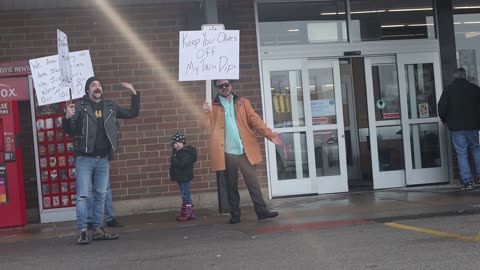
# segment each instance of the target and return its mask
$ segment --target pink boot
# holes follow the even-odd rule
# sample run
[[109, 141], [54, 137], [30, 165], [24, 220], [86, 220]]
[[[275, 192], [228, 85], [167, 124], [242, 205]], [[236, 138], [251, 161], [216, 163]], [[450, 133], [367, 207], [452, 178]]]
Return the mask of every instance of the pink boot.
[[185, 211], [183, 216], [182, 217], [178, 217], [177, 215], [177, 221], [186, 221], [195, 219], [196, 216], [195, 215], [193, 210], [193, 206], [191, 204], [187, 204], [186, 206], [185, 204]]
[[182, 203], [180, 212], [179, 213], [176, 217], [176, 220], [179, 221], [183, 221], [185, 219], [186, 213], [186, 205]]

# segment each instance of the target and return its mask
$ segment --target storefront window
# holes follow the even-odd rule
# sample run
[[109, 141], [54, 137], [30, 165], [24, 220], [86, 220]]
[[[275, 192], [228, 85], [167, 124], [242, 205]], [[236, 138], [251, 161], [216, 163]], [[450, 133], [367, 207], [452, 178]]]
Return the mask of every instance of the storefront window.
[[434, 39], [435, 37], [433, 14], [433, 0], [405, 0], [401, 1], [383, 0], [350, 0], [351, 14], [351, 24], [350, 31], [352, 41], [396, 40], [401, 39]]
[[474, 83], [479, 84], [480, 68], [480, 2], [477, 0], [453, 0], [454, 14], [454, 20], [455, 38], [457, 53], [457, 58], [458, 66], [466, 69], [467, 73], [467, 79]]
[[261, 46], [281, 45], [304, 44], [324, 42], [340, 42], [348, 40], [345, 9], [345, 0], [326, 0], [328, 1], [306, 2], [302, 1], [298, 2], [283, 3], [258, 3], [258, 18]]
[[[387, 0], [336, 0], [314, 1], [295, 1], [289, 2], [284, 1], [274, 2], [258, 1], [258, 21], [261, 46], [304, 44], [327, 42], [367, 41], [410, 39], [436, 39], [435, 32], [433, 0], [405, 0], [401, 1]], [[350, 23], [347, 23], [346, 3], [350, 4]]]

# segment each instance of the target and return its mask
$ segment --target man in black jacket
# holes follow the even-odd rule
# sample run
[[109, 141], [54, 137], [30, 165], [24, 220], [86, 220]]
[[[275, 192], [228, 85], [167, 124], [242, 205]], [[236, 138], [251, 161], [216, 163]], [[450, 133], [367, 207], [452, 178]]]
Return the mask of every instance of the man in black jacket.
[[462, 68], [457, 68], [454, 74], [455, 81], [443, 92], [438, 104], [439, 116], [444, 124], [450, 131], [452, 142], [457, 155], [458, 165], [463, 186], [462, 187], [463, 190], [472, 190], [474, 181], [468, 159], [468, 150], [470, 150], [474, 159], [477, 175], [480, 175], [480, 150], [479, 141], [480, 119], [480, 87], [466, 80], [466, 71]]
[[131, 108], [129, 109], [118, 106], [111, 100], [103, 99], [103, 85], [99, 79], [92, 77], [87, 80], [85, 87], [86, 95], [78, 102], [67, 107], [63, 125], [65, 132], [70, 136], [75, 137], [74, 147], [76, 159], [75, 164], [77, 182], [76, 187], [77, 196], [76, 205], [77, 225], [80, 231], [76, 244], [83, 245], [90, 243], [87, 234], [87, 202], [89, 194], [89, 186], [94, 190], [93, 227], [92, 240], [111, 240], [119, 238], [118, 234], [112, 234], [106, 233], [103, 227], [103, 221], [105, 202], [105, 196], [109, 179], [109, 161], [114, 151], [118, 149], [118, 124], [117, 119], [129, 119], [137, 117], [139, 113], [140, 95], [130, 83], [121, 83], [123, 87], [127, 88], [131, 94]]

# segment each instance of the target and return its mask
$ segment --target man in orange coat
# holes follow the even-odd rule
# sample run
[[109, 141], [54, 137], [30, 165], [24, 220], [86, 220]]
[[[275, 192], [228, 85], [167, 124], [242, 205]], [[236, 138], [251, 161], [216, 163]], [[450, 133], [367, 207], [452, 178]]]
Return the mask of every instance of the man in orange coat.
[[282, 141], [278, 138], [278, 134], [273, 132], [266, 125], [260, 117], [254, 110], [249, 100], [246, 98], [238, 96], [232, 93], [232, 87], [230, 81], [222, 79], [214, 81], [218, 94], [213, 101], [211, 105], [208, 101], [203, 104], [203, 110], [200, 121], [200, 127], [204, 129], [210, 129], [209, 147], [212, 170], [217, 171], [225, 170], [226, 176], [227, 195], [229, 203], [229, 209], [231, 217], [229, 221], [230, 224], [240, 223], [240, 198], [238, 190], [238, 170], [239, 168], [245, 181], [257, 215], [257, 220], [262, 220], [278, 216], [278, 212], [272, 212], [266, 209], [266, 205], [257, 179], [256, 170], [256, 164], [260, 163], [262, 158], [255, 131], [277, 145], [281, 145]]

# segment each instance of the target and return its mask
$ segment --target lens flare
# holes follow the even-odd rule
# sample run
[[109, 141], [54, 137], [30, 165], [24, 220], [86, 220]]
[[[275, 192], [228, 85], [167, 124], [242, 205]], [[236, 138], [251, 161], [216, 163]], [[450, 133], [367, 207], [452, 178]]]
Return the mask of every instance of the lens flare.
[[[162, 82], [167, 85], [167, 89], [171, 89], [180, 100], [189, 100], [189, 94], [182, 90], [182, 86], [178, 83], [177, 79], [170, 76], [167, 68], [145, 44], [145, 43], [133, 30], [107, 0], [94, 0], [93, 2], [105, 15], [112, 23], [117, 30], [128, 39], [132, 46], [132, 47], [153, 70], [157, 71], [157, 76], [163, 79]], [[186, 109], [193, 113], [199, 112], [195, 108], [200, 107], [193, 103], [192, 106], [186, 106]]]

